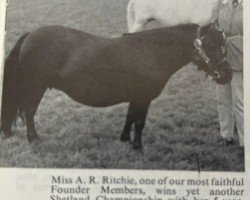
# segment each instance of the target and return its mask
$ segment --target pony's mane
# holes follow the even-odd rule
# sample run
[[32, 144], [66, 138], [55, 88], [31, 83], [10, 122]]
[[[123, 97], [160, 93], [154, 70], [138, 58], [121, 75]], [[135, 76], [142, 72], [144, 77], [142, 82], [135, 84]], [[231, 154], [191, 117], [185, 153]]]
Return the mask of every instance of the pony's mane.
[[124, 37], [131, 36], [146, 35], [150, 34], [149, 35], [156, 33], [160, 33], [168, 31], [176, 31], [186, 29], [191, 29], [196, 28], [200, 25], [194, 24], [180, 24], [182, 25], [178, 25], [170, 27], [163, 27], [149, 30], [139, 31], [141, 32], [129, 33], [124, 33], [123, 35]]

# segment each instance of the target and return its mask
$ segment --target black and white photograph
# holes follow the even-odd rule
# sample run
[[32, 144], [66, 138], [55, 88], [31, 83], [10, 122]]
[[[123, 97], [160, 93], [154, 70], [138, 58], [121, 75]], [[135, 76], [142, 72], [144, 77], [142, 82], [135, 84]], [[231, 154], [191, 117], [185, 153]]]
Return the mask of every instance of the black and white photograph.
[[113, 169], [154, 170], [174, 170], [226, 172], [245, 172], [244, 109], [243, 70], [243, 0], [9, 0], [6, 10], [6, 30], [2, 76], [0, 158], [0, 167], [5, 168]]

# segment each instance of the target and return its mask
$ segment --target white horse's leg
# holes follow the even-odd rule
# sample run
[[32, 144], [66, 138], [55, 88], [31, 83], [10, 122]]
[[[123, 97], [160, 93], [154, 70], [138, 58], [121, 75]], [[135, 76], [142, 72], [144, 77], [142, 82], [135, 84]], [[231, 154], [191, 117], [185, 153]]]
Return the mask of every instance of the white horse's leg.
[[147, 20], [144, 15], [139, 15], [142, 13], [136, 13], [135, 6], [135, 1], [137, 0], [130, 0], [127, 7], [127, 25], [129, 33], [133, 33], [135, 32], [142, 31], [144, 27], [147, 22]]
[[130, 31], [130, 33], [133, 33], [138, 32], [143, 30], [147, 22], [148, 21], [145, 20], [141, 21], [137, 21], [132, 27]]
[[135, 23], [135, 15], [134, 4], [134, 0], [130, 0], [127, 7], [127, 25], [129, 33], [131, 33], [133, 27]]

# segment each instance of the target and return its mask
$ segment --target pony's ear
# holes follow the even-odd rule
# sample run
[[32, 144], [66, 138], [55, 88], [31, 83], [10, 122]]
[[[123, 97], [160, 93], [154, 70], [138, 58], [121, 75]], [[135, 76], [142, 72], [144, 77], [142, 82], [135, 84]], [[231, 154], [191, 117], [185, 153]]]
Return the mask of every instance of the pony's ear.
[[214, 28], [219, 31], [224, 32], [222, 28], [220, 28], [218, 20], [215, 20], [212, 24], [213, 28]]
[[206, 25], [201, 27], [200, 31], [200, 35], [201, 37], [205, 35], [211, 26], [213, 26], [213, 23], [210, 23]]
[[212, 26], [219, 27], [219, 23], [217, 18], [212, 24], [214, 25]]

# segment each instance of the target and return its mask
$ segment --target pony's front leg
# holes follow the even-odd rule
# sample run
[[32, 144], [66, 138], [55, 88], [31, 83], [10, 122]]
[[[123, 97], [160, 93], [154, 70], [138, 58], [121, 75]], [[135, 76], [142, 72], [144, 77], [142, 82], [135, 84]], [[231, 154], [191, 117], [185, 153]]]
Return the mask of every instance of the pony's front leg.
[[135, 135], [133, 143], [133, 148], [136, 149], [141, 149], [142, 145], [141, 139], [142, 135], [143, 127], [144, 129], [146, 117], [149, 105], [149, 104], [142, 107], [137, 107], [135, 110], [136, 115], [135, 116]]
[[133, 110], [134, 112], [133, 105], [131, 104], [129, 104], [128, 112], [127, 113], [125, 125], [123, 131], [121, 135], [121, 141], [126, 142], [126, 141], [130, 141], [130, 135], [131, 127], [134, 121], [134, 115]]
[[12, 135], [13, 137], [13, 133], [11, 131], [11, 124], [7, 125], [9, 126], [3, 126], [1, 127], [1, 131], [3, 134], [2, 139], [6, 139], [11, 137]]

